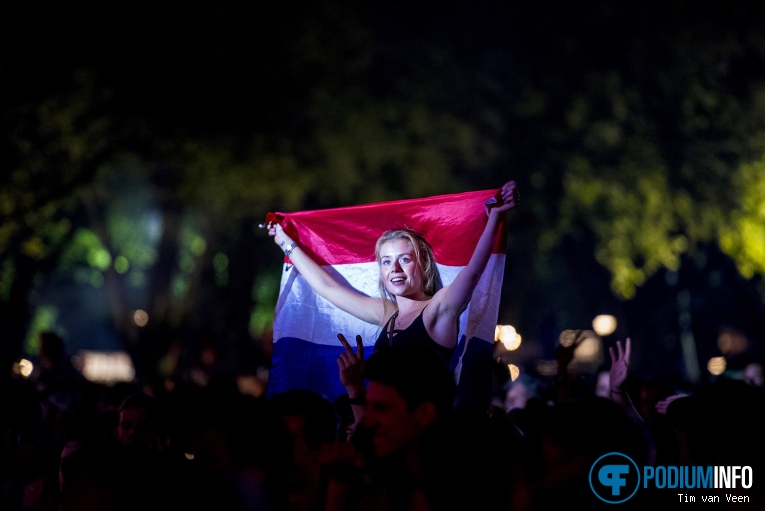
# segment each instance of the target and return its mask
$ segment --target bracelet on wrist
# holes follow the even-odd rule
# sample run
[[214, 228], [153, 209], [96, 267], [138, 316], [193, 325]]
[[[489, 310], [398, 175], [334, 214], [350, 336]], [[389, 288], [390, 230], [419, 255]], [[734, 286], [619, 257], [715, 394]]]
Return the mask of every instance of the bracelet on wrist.
[[284, 246], [286, 242], [283, 241], [280, 245], [281, 246], [283, 250], [285, 255], [290, 256], [290, 255], [298, 245], [296, 242], [291, 242], [285, 249]]

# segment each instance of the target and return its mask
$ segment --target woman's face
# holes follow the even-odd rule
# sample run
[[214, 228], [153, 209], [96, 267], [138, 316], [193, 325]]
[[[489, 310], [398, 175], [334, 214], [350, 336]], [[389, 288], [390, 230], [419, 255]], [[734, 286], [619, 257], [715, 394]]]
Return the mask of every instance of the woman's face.
[[396, 239], [384, 243], [380, 250], [380, 267], [381, 277], [385, 287], [393, 296], [402, 296], [419, 295], [422, 291], [423, 284], [421, 271], [412, 245], [408, 240]]

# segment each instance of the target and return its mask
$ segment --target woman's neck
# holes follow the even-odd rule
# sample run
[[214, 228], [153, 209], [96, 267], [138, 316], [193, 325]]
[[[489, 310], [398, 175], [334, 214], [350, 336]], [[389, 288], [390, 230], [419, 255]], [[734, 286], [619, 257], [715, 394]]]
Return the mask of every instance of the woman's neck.
[[414, 298], [400, 297], [397, 298], [397, 310], [398, 316], [408, 316], [414, 313], [419, 313], [429, 302], [432, 297], [425, 295], [423, 297], [415, 299]]

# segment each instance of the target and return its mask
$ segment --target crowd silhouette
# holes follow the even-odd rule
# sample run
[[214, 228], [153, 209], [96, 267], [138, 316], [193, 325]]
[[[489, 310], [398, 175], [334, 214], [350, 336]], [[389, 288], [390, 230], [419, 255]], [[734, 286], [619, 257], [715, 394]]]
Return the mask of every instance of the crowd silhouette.
[[[561, 353], [557, 375], [548, 378], [527, 370], [518, 378], [497, 383], [491, 406], [483, 414], [454, 406], [456, 386], [453, 375], [433, 351], [416, 346], [398, 346], [363, 357], [341, 335], [348, 356], [338, 363], [338, 378], [351, 383], [349, 393], [332, 401], [310, 389], [295, 389], [268, 397], [241, 392], [234, 381], [203, 384], [191, 377], [157, 389], [134, 382], [106, 385], [89, 381], [70, 365], [61, 337], [46, 332], [42, 369], [27, 379], [6, 370], [0, 395], [0, 509], [7, 511], [45, 511], [166, 509], [312, 511], [483, 509], [501, 511], [538, 511], [552, 509], [614, 509], [594, 493], [587, 478], [594, 461], [608, 452], [624, 453], [641, 466], [752, 466], [754, 485], [733, 492], [749, 501], [726, 504], [723, 488], [703, 491], [723, 497], [719, 506], [734, 509], [763, 509], [763, 486], [758, 479], [765, 454], [762, 371], [748, 365], [759, 363], [754, 357], [738, 375], [723, 374], [702, 384], [679, 387], [669, 378], [634, 374], [629, 366], [632, 347], [629, 338], [610, 347], [610, 359], [597, 374], [577, 374], [568, 367], [571, 357]], [[644, 509], [653, 505], [675, 506], [678, 492], [693, 495], [699, 489], [652, 489], [640, 490], [618, 509]]]

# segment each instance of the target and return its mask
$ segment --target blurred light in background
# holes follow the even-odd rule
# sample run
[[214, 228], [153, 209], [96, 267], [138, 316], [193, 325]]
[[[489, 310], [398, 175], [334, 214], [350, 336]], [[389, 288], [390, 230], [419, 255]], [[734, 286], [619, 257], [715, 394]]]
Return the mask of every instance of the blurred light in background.
[[739, 354], [745, 352], [748, 346], [748, 341], [746, 337], [742, 332], [728, 328], [724, 328], [719, 335], [717, 342], [718, 347], [723, 355], [728, 356]]
[[134, 311], [133, 318], [134, 323], [139, 327], [144, 327], [148, 322], [148, 314], [144, 310], [138, 309]]
[[565, 347], [569, 347], [573, 345], [577, 340], [578, 335], [582, 331], [574, 330], [563, 330], [559, 336], [559, 341], [561, 346]]
[[721, 375], [725, 370], [727, 366], [726, 361], [724, 357], [713, 357], [708, 361], [707, 368], [709, 373], [715, 376]]
[[119, 382], [129, 382], [134, 380], [135, 376], [135, 371], [130, 357], [126, 352], [116, 351], [112, 352], [94, 351], [83, 350], [78, 352], [74, 359], [74, 365], [78, 368], [85, 378], [90, 381], [109, 385]]
[[598, 361], [600, 360], [601, 350], [601, 342], [599, 338], [594, 336], [587, 336], [581, 340], [574, 353], [574, 359], [579, 361], [588, 363]]
[[22, 359], [14, 363], [12, 369], [13, 373], [21, 376], [27, 378], [32, 374], [34, 367], [33, 363], [26, 359]]
[[573, 358], [571, 362], [573, 367], [579, 370], [594, 371], [601, 362], [602, 354], [602, 341], [600, 336], [593, 330], [575, 330], [569, 329], [561, 332], [559, 339], [560, 345], [564, 348], [573, 348]]
[[520, 368], [514, 364], [508, 364], [508, 370], [510, 375], [511, 381], [514, 381], [519, 377], [520, 373]]
[[251, 374], [249, 375], [240, 375], [236, 377], [237, 387], [241, 393], [251, 395], [257, 397], [261, 397], [265, 395], [266, 390], [267, 380], [264, 380], [256, 374]]
[[120, 274], [125, 274], [129, 269], [130, 265], [128, 259], [121, 255], [115, 258], [113, 265], [114, 269]]
[[495, 331], [495, 341], [500, 340], [508, 351], [516, 350], [521, 345], [521, 337], [513, 326], [509, 325], [497, 325]]
[[595, 373], [602, 362], [602, 339], [597, 333], [591, 330], [585, 330], [580, 333], [578, 343], [575, 349], [572, 365], [578, 371]]
[[597, 315], [593, 320], [592, 325], [594, 330], [598, 335], [602, 336], [606, 336], [612, 334], [616, 330], [617, 326], [617, 321], [615, 317], [611, 315]]
[[558, 365], [556, 360], [539, 360], [536, 364], [536, 371], [542, 376], [554, 376], [557, 372]]

